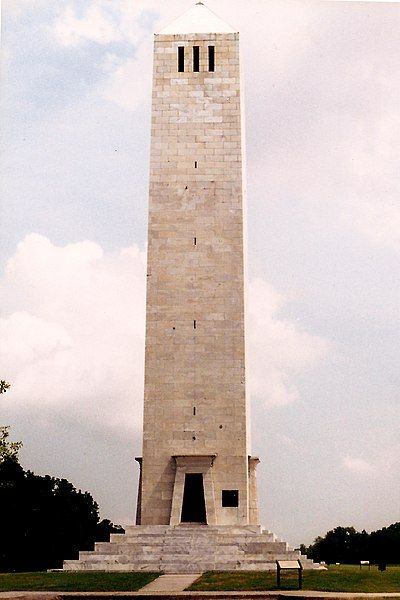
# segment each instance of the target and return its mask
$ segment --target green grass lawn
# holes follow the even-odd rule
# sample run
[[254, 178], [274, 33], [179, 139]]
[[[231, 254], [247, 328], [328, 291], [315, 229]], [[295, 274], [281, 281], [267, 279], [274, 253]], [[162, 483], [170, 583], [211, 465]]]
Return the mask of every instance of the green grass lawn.
[[28, 573], [0, 573], [0, 591], [119, 591], [136, 591], [157, 577], [160, 573], [140, 572], [62, 572], [58, 573], [36, 572]]
[[[34, 572], [32, 573], [0, 573], [0, 591], [136, 591], [157, 577], [160, 573], [108, 572], [64, 572], [56, 573]], [[303, 589], [319, 591], [374, 592], [400, 592], [400, 566], [389, 566], [385, 572], [379, 572], [375, 566], [371, 566], [371, 570], [352, 565], [330, 566], [327, 571], [303, 571]], [[207, 572], [188, 589], [199, 591], [271, 590], [276, 590], [276, 572], [240, 572]], [[282, 590], [297, 589], [297, 577], [295, 573], [288, 572], [282, 575]]]
[[[361, 571], [358, 565], [329, 566], [327, 571], [303, 571], [303, 589], [319, 591], [366, 592], [400, 592], [400, 566], [388, 566], [387, 571], [379, 572], [376, 566], [371, 566], [371, 571], [364, 567]], [[227, 591], [244, 590], [251, 591], [276, 590], [276, 572], [207, 572], [188, 589], [195, 591]], [[281, 590], [297, 589], [297, 572], [283, 572], [281, 578]]]

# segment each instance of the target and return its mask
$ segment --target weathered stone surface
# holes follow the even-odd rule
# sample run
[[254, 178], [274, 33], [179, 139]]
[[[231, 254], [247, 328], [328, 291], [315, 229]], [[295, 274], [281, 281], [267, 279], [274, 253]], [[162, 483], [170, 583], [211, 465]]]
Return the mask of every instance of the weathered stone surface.
[[[203, 479], [207, 523], [213, 525], [258, 523], [258, 508], [255, 480], [255, 460], [249, 464], [245, 370], [243, 213], [243, 155], [242, 128], [243, 112], [240, 85], [239, 42], [237, 33], [190, 33], [155, 35], [154, 55], [149, 215], [144, 420], [141, 498], [141, 524], [180, 524], [186, 473], [202, 473]], [[238, 490], [239, 506], [222, 506], [221, 497], [223, 490]], [[209, 71], [208, 53], [211, 45], [215, 50], [215, 71]], [[184, 72], [178, 72], [178, 47], [184, 48]], [[199, 48], [199, 72], [194, 72], [193, 47]], [[191, 23], [207, 9], [197, 4], [193, 9]], [[205, 459], [195, 464], [196, 457]]]
[[[127, 534], [113, 534], [113, 542], [97, 544], [94, 552], [81, 552], [79, 561], [65, 561], [64, 570], [114, 570], [118, 571], [137, 570], [162, 571], [166, 573], [195, 573], [208, 570], [275, 570], [275, 560], [288, 560], [300, 558], [304, 568], [313, 568], [317, 566], [298, 552], [288, 547], [286, 543], [275, 540], [273, 534], [263, 531], [253, 532], [251, 528], [200, 526], [188, 526], [166, 527], [161, 535], [154, 535], [152, 526], [141, 526], [130, 528]], [[149, 546], [148, 537], [155, 537], [157, 542]], [[136, 539], [137, 543], [132, 543], [132, 539]]]

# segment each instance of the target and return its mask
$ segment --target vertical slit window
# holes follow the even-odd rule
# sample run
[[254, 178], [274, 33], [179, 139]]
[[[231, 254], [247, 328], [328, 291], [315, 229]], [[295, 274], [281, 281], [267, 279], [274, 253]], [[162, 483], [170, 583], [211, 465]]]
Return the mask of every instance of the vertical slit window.
[[194, 236], [193, 241], [193, 242], [196, 247], [197, 243], [197, 238], [195, 237]]
[[193, 416], [196, 416], [196, 407], [193, 407]]
[[193, 322], [193, 328], [196, 329], [197, 327], [197, 322], [195, 319]]
[[178, 47], [178, 72], [184, 72], [185, 68], [184, 67], [184, 54], [185, 48], [181, 46], [182, 47]]
[[195, 161], [194, 166], [196, 169], [198, 167], [198, 163], [199, 162]]
[[213, 46], [209, 46], [208, 49], [208, 54], [209, 70], [210, 72], [214, 72], [215, 70], [215, 47]]
[[200, 68], [200, 50], [199, 46], [194, 46], [193, 49], [193, 71], [195, 72], [199, 72]]

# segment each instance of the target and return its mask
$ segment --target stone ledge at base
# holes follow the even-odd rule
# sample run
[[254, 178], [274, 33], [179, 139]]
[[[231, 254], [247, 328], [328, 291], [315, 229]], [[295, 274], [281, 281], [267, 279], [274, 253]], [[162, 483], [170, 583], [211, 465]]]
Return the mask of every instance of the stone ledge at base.
[[151, 571], [169, 573], [195, 573], [213, 570], [222, 571], [245, 570], [276, 570], [276, 560], [300, 560], [304, 569], [315, 569], [321, 566], [289, 547], [287, 543], [276, 539], [275, 535], [255, 526], [214, 526], [196, 525], [161, 526], [155, 525], [127, 527], [125, 534], [112, 534], [109, 542], [96, 542], [94, 551], [79, 552], [79, 560], [65, 560], [62, 568], [66, 571]]

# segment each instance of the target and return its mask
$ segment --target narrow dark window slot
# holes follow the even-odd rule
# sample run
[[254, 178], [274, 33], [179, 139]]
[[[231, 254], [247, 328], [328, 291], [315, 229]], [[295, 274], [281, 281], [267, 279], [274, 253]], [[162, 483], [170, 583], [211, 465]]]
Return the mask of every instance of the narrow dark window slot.
[[183, 47], [178, 47], [178, 72], [184, 72], [185, 68], [184, 67], [184, 52], [185, 48]]
[[194, 166], [196, 169], [198, 167], [198, 163], [199, 162], [195, 161]]
[[197, 322], [195, 319], [193, 322], [193, 328], [196, 329], [197, 327]]
[[193, 240], [195, 247], [197, 244], [197, 238], [195, 237], [194, 236]]
[[193, 49], [193, 71], [195, 72], [199, 72], [200, 68], [200, 50], [199, 46], [194, 46]]
[[210, 72], [214, 72], [215, 70], [215, 47], [213, 46], [209, 46], [208, 49], [208, 54], [209, 70]]
[[193, 407], [193, 416], [196, 416], [196, 407]]

